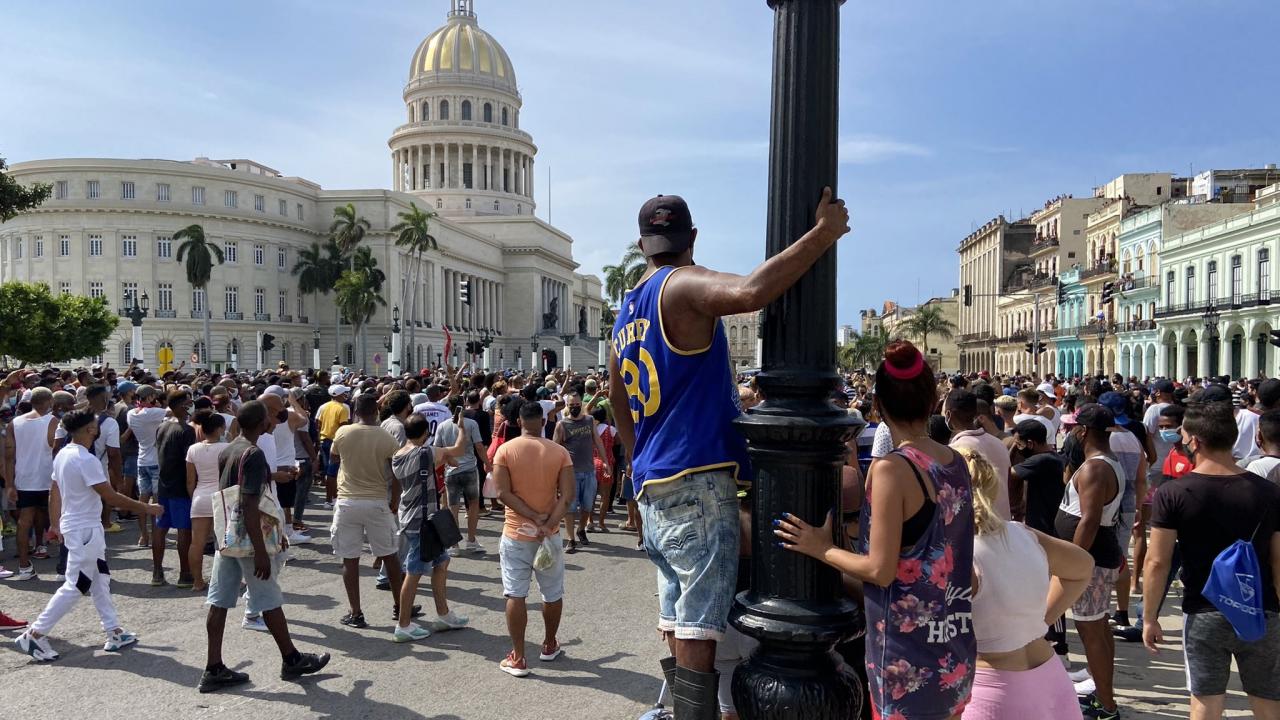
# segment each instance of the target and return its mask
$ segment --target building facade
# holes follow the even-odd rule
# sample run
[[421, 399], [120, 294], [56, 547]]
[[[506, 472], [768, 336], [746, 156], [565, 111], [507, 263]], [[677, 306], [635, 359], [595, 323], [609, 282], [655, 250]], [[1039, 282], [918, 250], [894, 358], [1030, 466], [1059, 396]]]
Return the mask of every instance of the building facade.
[[998, 299], [1011, 277], [1029, 264], [1028, 255], [1035, 237], [1035, 226], [1024, 221], [1010, 223], [1001, 215], [989, 221], [962, 240], [957, 250], [960, 257], [960, 301], [957, 311], [957, 364], [962, 373], [997, 369], [998, 341], [1003, 337], [998, 320]]
[[723, 317], [722, 320], [729, 343], [730, 360], [735, 371], [760, 367], [760, 313], [744, 313]]
[[[464, 361], [465, 341], [490, 337], [489, 367], [586, 367], [598, 365], [603, 301], [599, 278], [577, 273], [572, 237], [533, 216], [533, 138], [518, 127], [521, 104], [512, 64], [501, 46], [478, 26], [470, 0], [454, 0], [445, 25], [429, 35], [415, 51], [403, 97], [408, 121], [391, 132], [392, 189], [332, 190], [248, 160], [158, 160], [58, 159], [16, 163], [10, 173], [19, 183], [48, 182], [55, 193], [45, 204], [0, 226], [0, 279], [45, 282], [55, 291], [106, 297], [112, 307], [122, 307], [126, 295], [148, 294], [152, 311], [143, 323], [143, 348], [132, 348], [130, 323], [123, 321], [108, 342], [106, 359], [122, 365], [135, 356], [154, 366], [162, 349], [189, 364], [254, 366], [257, 332], [268, 331], [277, 338], [265, 364], [312, 365], [312, 346], [318, 339], [323, 367], [336, 355], [343, 364], [372, 371], [392, 369], [392, 359], [381, 338], [401, 328], [401, 369], [415, 369], [446, 361]], [[368, 324], [364, 344], [338, 318], [332, 293], [303, 296], [293, 273], [300, 251], [326, 239], [334, 208], [349, 204], [372, 225], [364, 240], [386, 275], [385, 304]], [[206, 292], [188, 285], [173, 234], [194, 223], [203, 226], [207, 238], [224, 250], [225, 264], [215, 266]], [[396, 243], [391, 229], [412, 203], [440, 214], [430, 225], [440, 251], [427, 252], [420, 267]], [[201, 325], [208, 312], [213, 344], [205, 348]], [[469, 282], [470, 304], [461, 302], [461, 282]]]

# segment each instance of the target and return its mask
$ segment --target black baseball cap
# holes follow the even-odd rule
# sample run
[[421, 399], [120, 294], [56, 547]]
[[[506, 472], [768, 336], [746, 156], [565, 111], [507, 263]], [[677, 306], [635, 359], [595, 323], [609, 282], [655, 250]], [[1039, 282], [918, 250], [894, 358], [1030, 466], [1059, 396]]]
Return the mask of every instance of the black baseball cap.
[[640, 237], [646, 257], [660, 254], [679, 253], [689, 249], [693, 240], [693, 225], [690, 212], [686, 202], [678, 195], [659, 195], [645, 202], [640, 210], [638, 218]]

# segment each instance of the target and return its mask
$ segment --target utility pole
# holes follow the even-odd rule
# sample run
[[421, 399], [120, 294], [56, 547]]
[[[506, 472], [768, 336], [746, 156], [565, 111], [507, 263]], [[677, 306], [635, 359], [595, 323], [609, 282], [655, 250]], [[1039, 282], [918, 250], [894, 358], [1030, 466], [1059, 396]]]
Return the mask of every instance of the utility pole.
[[1041, 372], [1040, 345], [1040, 316], [1039, 314], [1041, 297], [1039, 293], [1034, 293], [1033, 326], [1033, 373], [1038, 380], [1043, 380], [1043, 376]]

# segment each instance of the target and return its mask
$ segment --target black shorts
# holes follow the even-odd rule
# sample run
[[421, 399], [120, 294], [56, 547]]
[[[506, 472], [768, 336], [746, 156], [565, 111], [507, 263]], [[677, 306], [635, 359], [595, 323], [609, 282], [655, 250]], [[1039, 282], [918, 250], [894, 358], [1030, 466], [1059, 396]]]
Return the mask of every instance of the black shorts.
[[31, 491], [17, 490], [17, 509], [32, 508], [47, 510], [49, 502], [50, 491]]
[[1276, 680], [1280, 675], [1280, 616], [1271, 612], [1266, 612], [1266, 635], [1256, 643], [1247, 643], [1240, 640], [1223, 614], [1215, 611], [1184, 615], [1184, 655], [1190, 693], [1199, 696], [1225, 695], [1230, 676], [1233, 657], [1239, 673], [1243, 690], [1246, 694], [1273, 701], [1280, 700], [1280, 684]]

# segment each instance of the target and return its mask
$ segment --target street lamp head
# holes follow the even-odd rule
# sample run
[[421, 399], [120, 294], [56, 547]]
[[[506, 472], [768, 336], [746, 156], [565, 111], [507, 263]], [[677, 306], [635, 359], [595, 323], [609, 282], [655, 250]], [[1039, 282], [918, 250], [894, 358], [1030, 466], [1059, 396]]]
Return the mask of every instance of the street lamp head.
[[400, 310], [398, 305], [393, 306], [392, 314], [393, 322], [398, 323], [400, 319]]
[[141, 308], [145, 314], [145, 312], [149, 311], [149, 297], [146, 291], [143, 291], [141, 295], [141, 302], [142, 300]]

